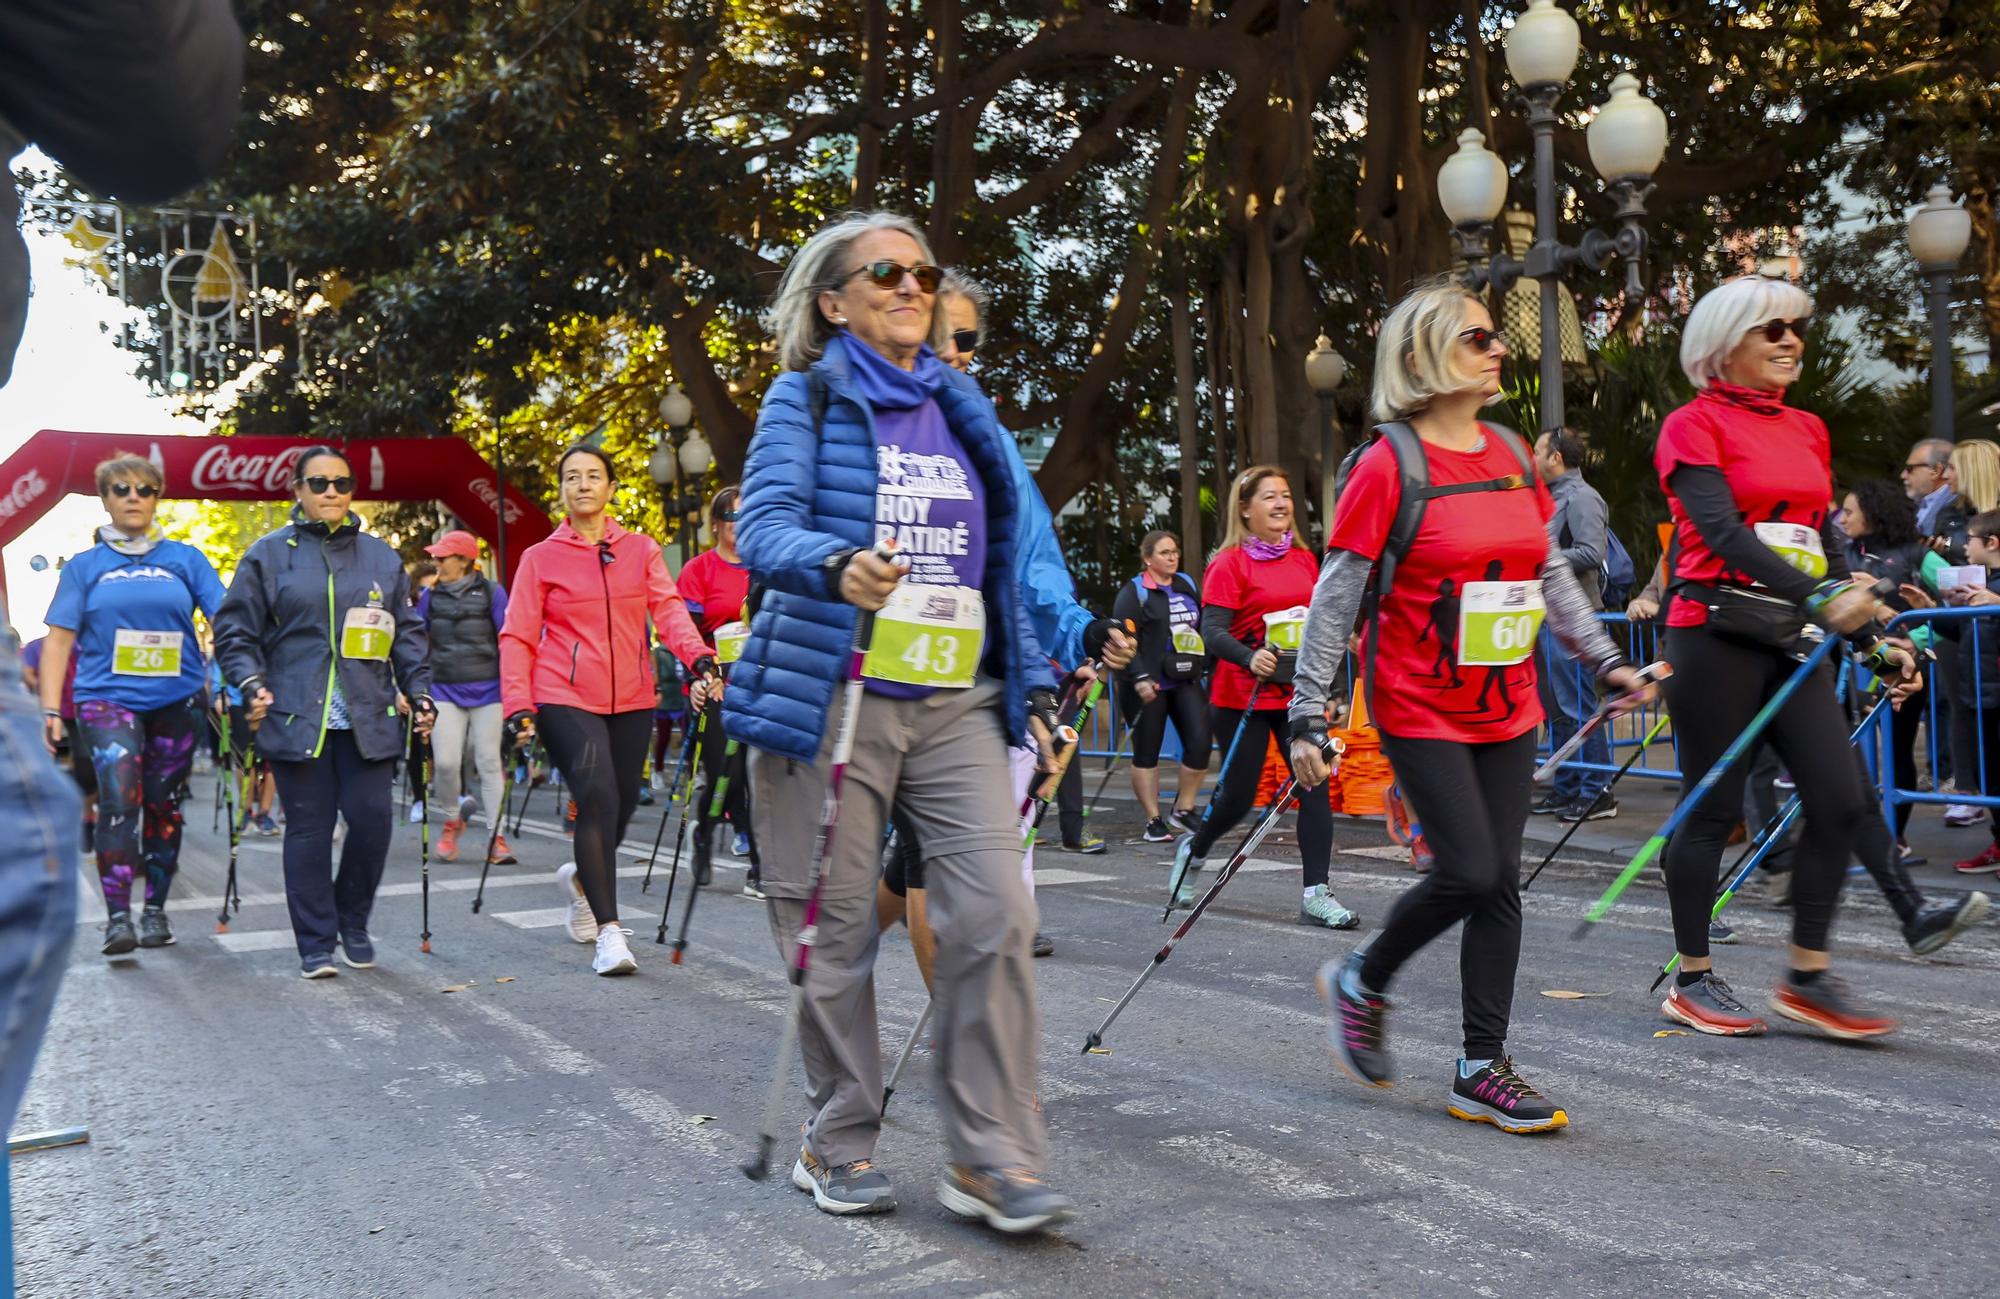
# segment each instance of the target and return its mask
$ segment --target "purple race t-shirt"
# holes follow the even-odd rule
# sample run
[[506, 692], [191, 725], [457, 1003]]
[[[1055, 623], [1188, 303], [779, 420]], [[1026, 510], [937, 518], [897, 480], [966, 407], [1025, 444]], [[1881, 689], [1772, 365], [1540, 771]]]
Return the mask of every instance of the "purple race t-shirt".
[[[876, 498], [876, 538], [893, 540], [911, 563], [905, 582], [982, 588], [988, 547], [985, 487], [935, 401], [929, 400], [907, 409], [875, 409], [878, 456], [878, 480]], [[870, 679], [865, 689], [890, 698], [920, 698], [933, 692], [931, 688]]]

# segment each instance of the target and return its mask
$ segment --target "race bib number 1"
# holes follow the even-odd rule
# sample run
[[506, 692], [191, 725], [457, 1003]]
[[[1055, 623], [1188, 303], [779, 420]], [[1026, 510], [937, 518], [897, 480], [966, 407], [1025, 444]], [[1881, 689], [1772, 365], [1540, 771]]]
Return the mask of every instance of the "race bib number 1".
[[1468, 582], [1461, 591], [1458, 661], [1461, 666], [1507, 667], [1520, 663], [1531, 657], [1545, 610], [1540, 580], [1516, 582]]
[[1265, 615], [1266, 645], [1275, 651], [1284, 652], [1295, 652], [1301, 647], [1303, 626], [1307, 615], [1306, 606], [1295, 606], [1287, 610]]
[[181, 675], [183, 632], [151, 632], [126, 629], [117, 629], [114, 642], [113, 672], [117, 675], [156, 678], [173, 678]]
[[1822, 537], [1818, 530], [1809, 526], [1778, 522], [1766, 522], [1754, 524], [1754, 532], [1758, 540], [1792, 567], [1815, 579], [1824, 578], [1827, 572], [1827, 564]]
[[984, 649], [985, 603], [980, 591], [968, 587], [904, 582], [899, 584], [882, 610], [877, 613], [871, 643], [864, 660], [864, 676], [874, 680], [941, 689], [971, 688]]
[[340, 645], [342, 657], [359, 660], [388, 661], [394, 633], [394, 618], [388, 610], [376, 606], [350, 609], [344, 619]]

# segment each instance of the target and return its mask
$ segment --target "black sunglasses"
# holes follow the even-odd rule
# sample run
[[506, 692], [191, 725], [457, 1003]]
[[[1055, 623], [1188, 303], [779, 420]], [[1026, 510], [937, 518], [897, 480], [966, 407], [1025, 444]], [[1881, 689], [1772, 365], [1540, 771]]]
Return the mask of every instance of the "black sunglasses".
[[1747, 332], [1760, 332], [1767, 341], [1773, 344], [1780, 343], [1788, 329], [1800, 342], [1804, 342], [1811, 323], [1811, 317], [1803, 317], [1789, 321], [1775, 319]]
[[1497, 347], [1505, 348], [1508, 344], [1504, 331], [1497, 329], [1488, 329], [1480, 327], [1473, 327], [1460, 332], [1458, 338], [1482, 353], [1490, 353]]
[[958, 352], [969, 355], [976, 351], [978, 344], [978, 329], [968, 329], [966, 330], [953, 330], [951, 336], [955, 347]]
[[921, 291], [926, 294], [935, 294], [941, 285], [943, 269], [935, 265], [924, 263], [908, 266], [892, 260], [880, 259], [866, 264], [852, 272], [848, 278], [865, 275], [877, 287], [892, 289], [899, 287], [906, 275], [914, 276]]
[[720, 517], [720, 522], [735, 522], [738, 516], [737, 510], [732, 508], [723, 512]]
[[350, 474], [332, 477], [316, 475], [304, 478], [303, 483], [312, 494], [325, 494], [330, 487], [338, 494], [352, 494], [356, 481]]
[[108, 489], [109, 494], [122, 498], [126, 498], [135, 494], [144, 499], [151, 499], [160, 495], [160, 489], [150, 484], [137, 484], [126, 482], [111, 483]]

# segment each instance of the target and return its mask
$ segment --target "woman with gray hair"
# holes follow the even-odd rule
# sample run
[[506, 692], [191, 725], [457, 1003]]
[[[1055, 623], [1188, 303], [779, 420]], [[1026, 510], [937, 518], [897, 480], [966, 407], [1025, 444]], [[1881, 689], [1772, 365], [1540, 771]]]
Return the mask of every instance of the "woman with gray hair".
[[[881, 840], [892, 808], [909, 819], [923, 850], [930, 918], [939, 940], [936, 968], [941, 1112], [950, 1161], [937, 1194], [946, 1208], [1009, 1232], [1034, 1231], [1069, 1217], [1072, 1203], [1043, 1182], [1047, 1138], [1036, 1098], [1039, 1033], [1030, 950], [1037, 909], [1020, 875], [1021, 840], [1006, 751], [1030, 735], [1031, 692], [1044, 753], [1055, 684], [1023, 599], [1021, 499], [1007, 456], [1008, 437], [976, 383], [938, 361], [940, 272], [919, 227], [899, 215], [875, 213], [848, 215], [814, 235], [788, 265], [768, 319], [784, 370], [767, 392], [746, 464], [738, 523], [738, 549], [764, 593], [723, 704], [728, 732], [753, 747], [754, 819], [775, 940], [787, 962], [800, 943], [836, 724], [854, 733], [837, 834], [828, 848], [799, 1033], [812, 1108], [791, 1180], [829, 1214], [884, 1212], [896, 1204], [888, 1180], [872, 1163], [881, 1128], [882, 1074], [872, 972], [880, 935], [874, 904]], [[862, 609], [875, 613], [857, 716], [839, 720], [837, 695]], [[881, 542], [895, 543], [899, 564], [874, 552]]]
[[1304, 625], [1290, 713], [1292, 767], [1301, 785], [1313, 790], [1325, 783], [1329, 695], [1366, 594], [1374, 594], [1363, 641], [1369, 704], [1397, 778], [1435, 853], [1435, 868], [1395, 902], [1381, 931], [1354, 953], [1321, 968], [1318, 989], [1334, 1013], [1328, 1030], [1336, 1062], [1363, 1083], [1386, 1088], [1394, 1079], [1386, 1042], [1387, 988], [1400, 966], [1460, 921], [1464, 1050], [1447, 1095], [1448, 1113], [1513, 1132], [1539, 1132], [1567, 1125], [1567, 1113], [1519, 1076], [1505, 1050], [1522, 933], [1519, 870], [1540, 711], [1534, 650], [1544, 616], [1560, 641], [1630, 708], [1650, 693], [1607, 635], [1547, 527], [1555, 508], [1517, 434], [1478, 417], [1499, 394], [1506, 343], [1480, 299], [1455, 282], [1441, 281], [1416, 289], [1391, 312], [1379, 335], [1372, 404], [1383, 435], [1360, 459], [1338, 502], [1325, 558]]
[[[1680, 362], [1698, 395], [1664, 419], [1654, 458], [1677, 532], [1664, 652], [1676, 671], [1666, 686], [1686, 788], [1694, 787], [1796, 668], [1794, 652], [1810, 622], [1877, 652], [1878, 671], [1898, 700], [1921, 684], [1907, 651], [1877, 642], [1869, 630], [1883, 609], [1864, 580], [1854, 585], [1829, 506], [1834, 497], [1828, 431], [1819, 417], [1784, 405], [1785, 392], [1799, 375], [1813, 303], [1790, 282], [1747, 276], [1715, 288], [1696, 303], [1683, 332]], [[1805, 822], [1792, 873], [1793, 932], [1787, 972], [1769, 1001], [1773, 1011], [1838, 1038], [1872, 1038], [1894, 1031], [1894, 1020], [1861, 1008], [1843, 982], [1828, 972], [1830, 926], [1849, 857], [1858, 855], [1880, 879], [1893, 864], [1894, 840], [1873, 807], [1851, 748], [1831, 671], [1806, 681], [1765, 732], [1798, 786]], [[1746, 770], [1733, 768], [1672, 840], [1663, 857], [1679, 962], [1676, 983], [1661, 1006], [1665, 1017], [1706, 1034], [1760, 1035], [1767, 1027], [1711, 968], [1709, 926], [1720, 858], [1742, 802]]]

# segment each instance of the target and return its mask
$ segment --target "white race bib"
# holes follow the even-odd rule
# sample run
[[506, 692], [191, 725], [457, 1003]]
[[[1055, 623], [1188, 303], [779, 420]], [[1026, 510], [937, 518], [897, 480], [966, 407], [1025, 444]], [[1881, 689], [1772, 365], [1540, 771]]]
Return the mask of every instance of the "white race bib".
[[1172, 633], [1172, 644], [1175, 651], [1180, 654], [1197, 657], [1206, 655], [1205, 643], [1199, 631], [1193, 628], [1175, 627]]
[[740, 621], [723, 625], [716, 631], [716, 658], [719, 665], [728, 666], [740, 659], [750, 634], [748, 625]]
[[1540, 580], [1516, 582], [1484, 581], [1466, 583], [1461, 591], [1457, 659], [1460, 666], [1501, 667], [1516, 665], [1530, 658], [1546, 610]]
[[173, 678], [181, 675], [183, 633], [141, 631], [121, 628], [115, 631], [113, 663], [113, 674], [150, 678]]
[[349, 610], [344, 619], [340, 647], [342, 657], [359, 660], [388, 661], [394, 634], [394, 617], [387, 609], [376, 607], [358, 607]]
[[1278, 652], [1296, 652], [1301, 646], [1303, 626], [1307, 615], [1307, 606], [1295, 606], [1278, 612], [1264, 615], [1266, 647]]
[[1805, 525], [1777, 522], [1755, 523], [1754, 530], [1757, 539], [1795, 569], [1815, 579], [1825, 578], [1827, 571], [1827, 563], [1820, 530]]
[[872, 639], [864, 661], [864, 676], [876, 680], [941, 689], [971, 688], [983, 653], [986, 612], [982, 592], [971, 587], [904, 582], [895, 588], [886, 604], [876, 615]]

